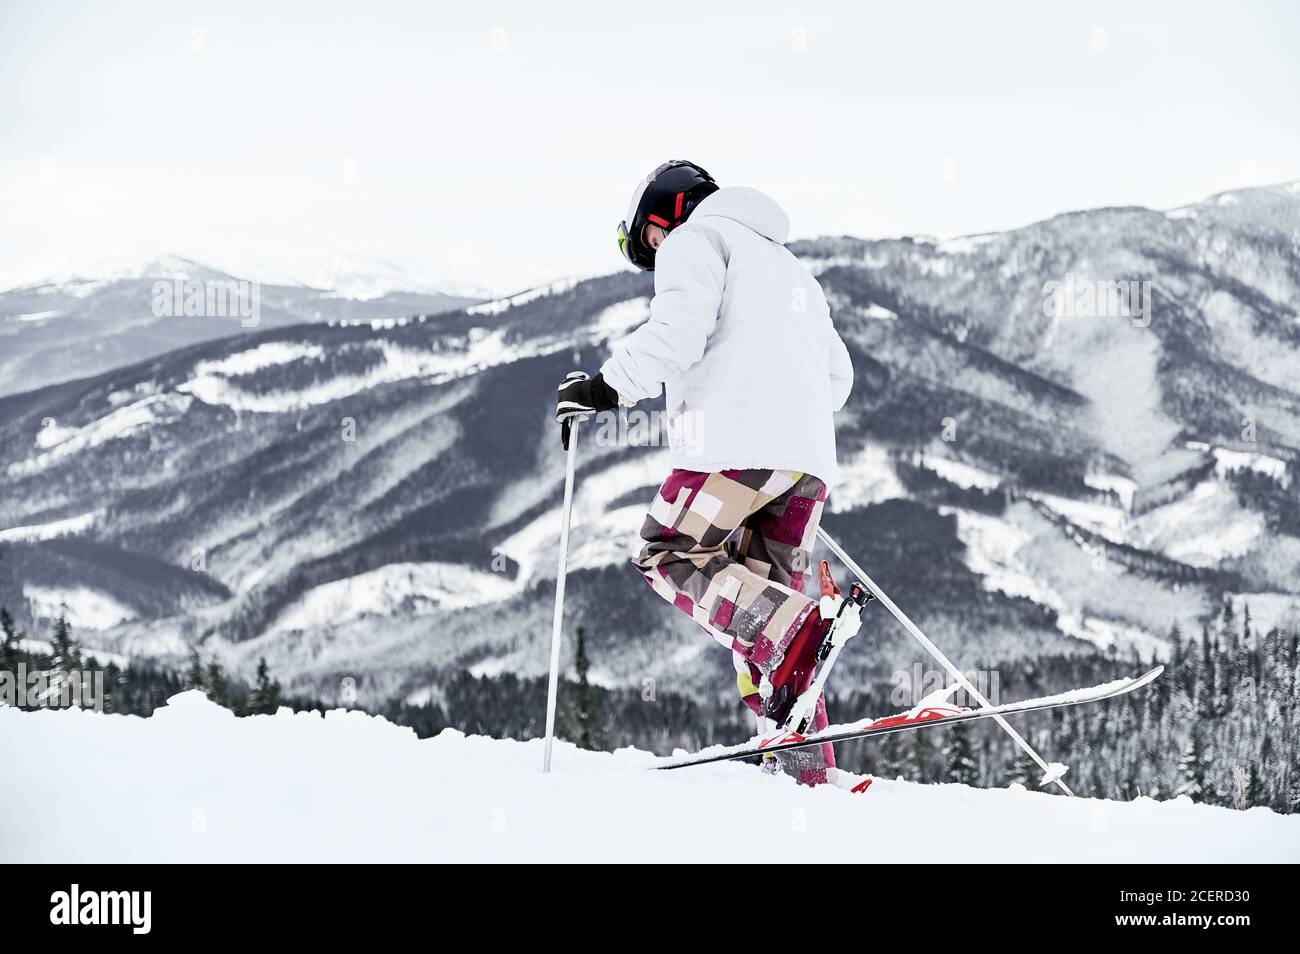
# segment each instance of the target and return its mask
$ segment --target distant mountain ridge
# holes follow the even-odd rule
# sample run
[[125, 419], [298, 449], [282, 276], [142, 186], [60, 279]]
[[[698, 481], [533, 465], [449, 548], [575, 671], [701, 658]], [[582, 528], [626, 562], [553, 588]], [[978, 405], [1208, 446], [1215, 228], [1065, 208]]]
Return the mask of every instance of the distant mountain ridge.
[[[853, 397], [836, 422], [843, 472], [825, 517], [826, 527], [961, 664], [1104, 645], [1158, 652], [1172, 623], [1194, 632], [1228, 600], [1250, 608], [1260, 628], [1297, 621], [1300, 563], [1296, 470], [1300, 456], [1300, 276], [1300, 189], [1294, 184], [1224, 194], [1171, 213], [1124, 207], [1067, 214], [1011, 232], [946, 242], [825, 238], [791, 245], [821, 281], [858, 373]], [[611, 344], [647, 317], [651, 277], [624, 272], [440, 313], [327, 318], [190, 343], [148, 360], [0, 399], [0, 601], [29, 618], [63, 592], [91, 628], [111, 599], [115, 623], [86, 637], [109, 651], [181, 657], [198, 642], [242, 668], [264, 655], [293, 689], [330, 697], [348, 677], [371, 699], [418, 697], [448, 669], [536, 674], [545, 667], [562, 464], [548, 400], [565, 371], [598, 366]], [[668, 611], [625, 563], [647, 502], [668, 467], [661, 447], [607, 447], [583, 443], [575, 515], [569, 626], [586, 625], [596, 681], [625, 686], [649, 679], [678, 691], [720, 691], [731, 663], [686, 619]], [[1142, 327], [1129, 315], [1060, 319], [1044, 312], [1044, 285], [1073, 275], [1084, 281], [1150, 281], [1152, 316]], [[905, 669], [916, 658], [913, 646], [879, 613], [843, 678]]]
[[192, 343], [241, 334], [251, 329], [249, 319], [227, 313], [196, 315], [155, 314], [154, 285], [160, 279], [214, 283], [257, 282], [258, 312], [253, 328], [273, 328], [308, 322], [356, 318], [391, 318], [440, 312], [473, 304], [480, 299], [411, 288], [393, 288], [378, 274], [366, 286], [354, 275], [334, 273], [340, 287], [311, 287], [291, 277], [266, 282], [258, 275], [234, 274], [175, 255], [135, 262], [105, 262], [91, 269], [93, 276], [69, 275], [0, 292], [0, 394], [18, 393], [61, 381], [96, 374], [159, 355]]

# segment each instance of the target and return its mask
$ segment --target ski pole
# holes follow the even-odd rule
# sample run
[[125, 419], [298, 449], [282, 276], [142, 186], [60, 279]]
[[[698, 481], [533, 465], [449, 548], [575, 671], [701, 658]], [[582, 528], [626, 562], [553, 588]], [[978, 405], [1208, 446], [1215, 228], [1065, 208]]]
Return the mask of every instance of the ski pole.
[[[981, 707], [990, 708], [991, 704], [970, 681], [948, 658], [889, 598], [871, 578], [866, 574], [823, 528], [818, 527], [818, 536], [852, 573], [899, 622], [958, 682]], [[1051, 778], [1054, 772], [1029, 743], [999, 714], [993, 719], [1044, 772], [1044, 783], [1050, 780], [1069, 796], [1074, 794], [1060, 777]]]
[[562, 512], [556, 587], [550, 657], [543, 772], [550, 772], [554, 728], [557, 706], [559, 669], [561, 650], [561, 636], [570, 526], [575, 476], [576, 447], [579, 421], [586, 418], [575, 416], [569, 420], [569, 441], [566, 456], [566, 473]]

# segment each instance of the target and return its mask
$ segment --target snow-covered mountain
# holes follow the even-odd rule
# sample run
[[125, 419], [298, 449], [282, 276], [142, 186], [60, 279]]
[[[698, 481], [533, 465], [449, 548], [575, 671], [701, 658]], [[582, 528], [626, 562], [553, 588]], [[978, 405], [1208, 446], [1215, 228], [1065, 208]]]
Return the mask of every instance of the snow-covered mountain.
[[[435, 313], [472, 304], [480, 298], [443, 293], [406, 272], [379, 261], [317, 261], [295, 273], [259, 262], [246, 270], [225, 270], [172, 255], [141, 260], [105, 260], [75, 274], [68, 274], [0, 292], [0, 394], [17, 393], [135, 363], [187, 345], [262, 329], [348, 318], [386, 318]], [[237, 282], [257, 283], [257, 313], [220, 312], [159, 314], [154, 301], [154, 283], [158, 281]], [[356, 269], [367, 269], [364, 279]]]
[[[1250, 607], [1258, 629], [1296, 621], [1299, 589], [1300, 325], [1300, 189], [1293, 185], [1232, 192], [1171, 213], [1124, 207], [1065, 215], [1009, 233], [945, 242], [836, 238], [797, 243], [793, 248], [820, 277], [856, 366], [857, 388], [837, 423], [843, 471], [824, 524], [940, 645], [967, 666], [1047, 652], [1134, 645], [1149, 657], [1174, 623], [1193, 633], [1227, 599]], [[563, 463], [548, 402], [565, 371], [599, 365], [610, 344], [646, 318], [650, 277], [623, 272], [439, 314], [286, 325], [189, 345], [134, 365], [0, 399], [0, 602], [27, 618], [47, 616], [64, 600], [89, 644], [120, 653], [181, 657], [196, 643], [245, 669], [263, 655], [292, 688], [333, 698], [345, 677], [356, 680], [362, 699], [417, 697], [447, 668], [535, 673], [545, 668]], [[585, 624], [597, 681], [722, 692], [731, 663], [685, 619], [669, 612], [625, 564], [648, 501], [667, 467], [663, 449], [583, 441], [569, 595], [570, 625]], [[1080, 318], [1044, 312], [1047, 282], [1149, 281], [1149, 312]], [[840, 663], [850, 676], [889, 673], [919, 657], [883, 612], [867, 627], [870, 649]]]
[[[764, 863], [849, 862], [955, 864], [970, 862], [1293, 863], [1300, 859], [1300, 818], [1257, 807], [1244, 811], [1193, 804], [1190, 799], [1117, 801], [1057, 797], [1016, 787], [988, 790], [877, 779], [863, 792], [803, 787], [750, 765], [727, 764], [670, 772], [651, 772], [654, 756], [632, 749], [600, 754], [558, 742], [552, 775], [540, 773], [542, 743], [467, 737], [451, 729], [431, 740], [362, 712], [290, 713], [239, 719], [194, 691], [175, 696], [149, 719], [78, 711], [29, 712], [0, 708], [0, 761], [24, 767], [24, 784], [0, 786], [0, 854], [5, 862], [135, 862], [308, 861], [331, 862], [563, 861], [726, 862], [736, 858], [736, 805], [761, 804], [766, 819], [787, 819], [787, 835], [764, 840]], [[636, 818], [636, 837], [629, 838], [628, 818]]]
[[223, 270], [269, 285], [289, 285], [328, 290], [341, 297], [364, 301], [392, 294], [413, 293], [478, 301], [485, 301], [547, 284], [566, 271], [531, 260], [517, 248], [491, 250], [470, 245], [455, 244], [433, 254], [386, 257], [346, 250], [312, 251], [227, 255], [217, 258]]

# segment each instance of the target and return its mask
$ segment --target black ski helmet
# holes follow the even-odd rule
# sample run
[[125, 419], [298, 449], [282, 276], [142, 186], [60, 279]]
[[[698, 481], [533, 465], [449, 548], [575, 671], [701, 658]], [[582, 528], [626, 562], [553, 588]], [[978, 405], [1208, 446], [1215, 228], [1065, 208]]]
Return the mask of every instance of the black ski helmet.
[[655, 224], [669, 231], [686, 220], [700, 202], [719, 188], [715, 181], [702, 167], [685, 160], [672, 160], [657, 167], [637, 188], [632, 198], [627, 218], [618, 226], [618, 243], [621, 252], [630, 263], [643, 270], [654, 271], [656, 252], [645, 243], [643, 233], [646, 225]]

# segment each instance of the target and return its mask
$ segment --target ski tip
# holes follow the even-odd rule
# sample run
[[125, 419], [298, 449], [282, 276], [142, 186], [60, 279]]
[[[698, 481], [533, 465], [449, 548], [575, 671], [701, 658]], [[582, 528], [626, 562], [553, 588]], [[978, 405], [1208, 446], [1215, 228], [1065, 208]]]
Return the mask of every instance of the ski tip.
[[1139, 678], [1135, 679], [1135, 686], [1139, 686], [1147, 684], [1153, 681], [1163, 673], [1165, 668], [1164, 665], [1158, 665]]

